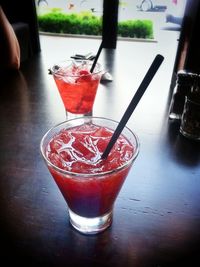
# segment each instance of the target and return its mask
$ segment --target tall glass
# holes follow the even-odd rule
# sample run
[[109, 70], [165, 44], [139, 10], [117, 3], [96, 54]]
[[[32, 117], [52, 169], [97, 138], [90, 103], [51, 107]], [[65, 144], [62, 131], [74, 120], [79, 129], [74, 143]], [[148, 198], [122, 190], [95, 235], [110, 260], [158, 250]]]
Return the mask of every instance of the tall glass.
[[184, 136], [190, 139], [197, 140], [195, 141], [200, 141], [200, 95], [191, 95], [185, 97], [185, 101], [184, 108], [181, 121], [180, 129], [180, 133]]
[[[69, 216], [72, 226], [79, 231], [85, 234], [93, 234], [101, 232], [111, 225], [113, 209], [115, 201], [124, 181], [127, 176], [130, 169], [139, 152], [139, 142], [137, 137], [129, 128], [125, 127], [121, 135], [112, 150], [107, 159], [101, 161], [101, 156], [116, 127], [118, 122], [109, 119], [96, 117], [82, 117], [63, 122], [50, 129], [44, 136], [41, 141], [40, 147], [42, 155], [48, 168], [68, 205]], [[78, 157], [78, 161], [73, 159]], [[73, 160], [73, 166], [70, 164]]]
[[103, 72], [101, 64], [97, 63], [92, 74], [90, 71], [93, 62], [88, 60], [67, 60], [58, 63], [53, 66], [51, 70], [51, 74], [52, 74], [56, 84], [66, 111], [67, 119], [69, 119], [82, 116], [91, 115], [97, 91]]

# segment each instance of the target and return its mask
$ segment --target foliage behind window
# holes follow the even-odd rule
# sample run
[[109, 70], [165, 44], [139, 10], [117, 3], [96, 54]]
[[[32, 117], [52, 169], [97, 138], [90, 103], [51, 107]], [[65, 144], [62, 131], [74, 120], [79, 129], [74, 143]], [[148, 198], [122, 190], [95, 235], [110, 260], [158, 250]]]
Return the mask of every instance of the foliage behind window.
[[[40, 31], [55, 33], [76, 34], [91, 35], [95, 35], [97, 36], [102, 35], [102, 18], [95, 16], [89, 12], [74, 13], [70, 14], [65, 14], [54, 8], [51, 12], [43, 15], [38, 15], [39, 27]], [[127, 21], [122, 21], [118, 23], [118, 35], [124, 37], [144, 38], [153, 39], [153, 24], [151, 20], [129, 20]]]

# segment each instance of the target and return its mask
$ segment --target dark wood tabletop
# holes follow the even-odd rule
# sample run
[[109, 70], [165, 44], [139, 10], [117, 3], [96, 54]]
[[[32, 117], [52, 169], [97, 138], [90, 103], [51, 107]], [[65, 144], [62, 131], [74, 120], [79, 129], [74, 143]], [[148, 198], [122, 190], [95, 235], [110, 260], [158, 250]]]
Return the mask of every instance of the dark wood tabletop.
[[[40, 141], [43, 135], [49, 128], [58, 123], [65, 120], [65, 111], [57, 91], [52, 77], [48, 75], [47, 66], [41, 53], [22, 64], [21, 71], [1, 75], [0, 96], [0, 225], [1, 260], [5, 260], [3, 266], [36, 266], [111, 266], [142, 267], [199, 266], [200, 236], [200, 144], [189, 140], [179, 134], [179, 123], [168, 122], [168, 110], [170, 94], [169, 88], [171, 73], [166, 71], [169, 61], [165, 60], [128, 123], [129, 127], [136, 132], [140, 140], [140, 152], [120, 192], [115, 204], [113, 222], [112, 226], [101, 234], [90, 236], [81, 234], [70, 226], [66, 204], [42, 159], [39, 148]], [[143, 59], [142, 67], [138, 67], [139, 62], [135, 62], [129, 59], [125, 60], [120, 52], [120, 44], [117, 50], [105, 49], [102, 53], [102, 61], [105, 67], [113, 76], [113, 82], [101, 82], [95, 102], [93, 114], [119, 120], [155, 55]], [[199, 262], [194, 265], [195, 260]]]

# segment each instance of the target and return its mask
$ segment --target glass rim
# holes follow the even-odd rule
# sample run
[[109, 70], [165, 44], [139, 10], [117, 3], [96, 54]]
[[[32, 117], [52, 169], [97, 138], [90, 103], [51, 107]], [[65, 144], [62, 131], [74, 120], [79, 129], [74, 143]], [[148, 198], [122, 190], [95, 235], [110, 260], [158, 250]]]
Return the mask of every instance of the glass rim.
[[[68, 62], [72, 62], [70, 63], [77, 62], [89, 62], [92, 67], [93, 62], [88, 60], [80, 59], [81, 60], [77, 59], [79, 60], [67, 59], [69, 60], [58, 61], [57, 63], [53, 64], [53, 65], [50, 69], [50, 70], [52, 74], [53, 75], [59, 77], [70, 77], [77, 78], [82, 77], [93, 76], [104, 72], [104, 71], [101, 64], [98, 62], [97, 62], [93, 72], [91, 73], [79, 75], [69, 75], [57, 73], [58, 70], [60, 69], [59, 64], [64, 64]], [[56, 72], [55, 67], [56, 66], [58, 66], [59, 68]]]
[[72, 121], [84, 119], [94, 119], [105, 120], [118, 124], [119, 122], [108, 118], [102, 117], [90, 116], [86, 116], [88, 117], [80, 117], [71, 119], [57, 124], [49, 129], [43, 136], [40, 142], [40, 151], [43, 157], [47, 164], [57, 171], [65, 175], [76, 177], [81, 177], [79, 176], [86, 178], [96, 177], [100, 177], [114, 173], [119, 171], [130, 165], [137, 157], [139, 153], [140, 147], [139, 139], [137, 135], [129, 128], [125, 125], [125, 129], [129, 131], [131, 133], [135, 140], [136, 146], [132, 158], [127, 161], [123, 164], [116, 168], [111, 170], [98, 173], [81, 173], [65, 170], [54, 165], [47, 157], [43, 148], [44, 141], [45, 139], [51, 131], [55, 129], [60, 127], [60, 126]]

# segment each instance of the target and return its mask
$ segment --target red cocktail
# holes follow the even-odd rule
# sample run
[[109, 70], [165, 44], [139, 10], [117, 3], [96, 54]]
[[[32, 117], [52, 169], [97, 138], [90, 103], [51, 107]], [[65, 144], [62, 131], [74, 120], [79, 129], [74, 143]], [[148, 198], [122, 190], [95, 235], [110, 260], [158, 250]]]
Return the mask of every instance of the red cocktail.
[[78, 61], [68, 60], [55, 65], [54, 65], [51, 71], [53, 75], [56, 84], [59, 92], [67, 113], [68, 118], [70, 117], [69, 114], [73, 114], [84, 115], [91, 113], [93, 106], [98, 87], [102, 74], [101, 64], [97, 63], [95, 69], [91, 74], [90, 70], [92, 65], [92, 61]]
[[124, 129], [107, 158], [101, 161], [101, 156], [110, 139], [117, 124], [117, 122], [103, 118], [87, 117], [89, 118], [81, 118], [67, 121], [51, 129], [43, 138], [41, 144], [41, 148], [42, 154], [54, 179], [63, 195], [68, 205], [70, 218], [71, 223], [75, 228], [84, 233], [97, 233], [107, 228], [111, 223], [113, 206], [117, 196], [128, 173], [134, 160], [139, 152], [138, 141], [137, 137], [127, 128]]

